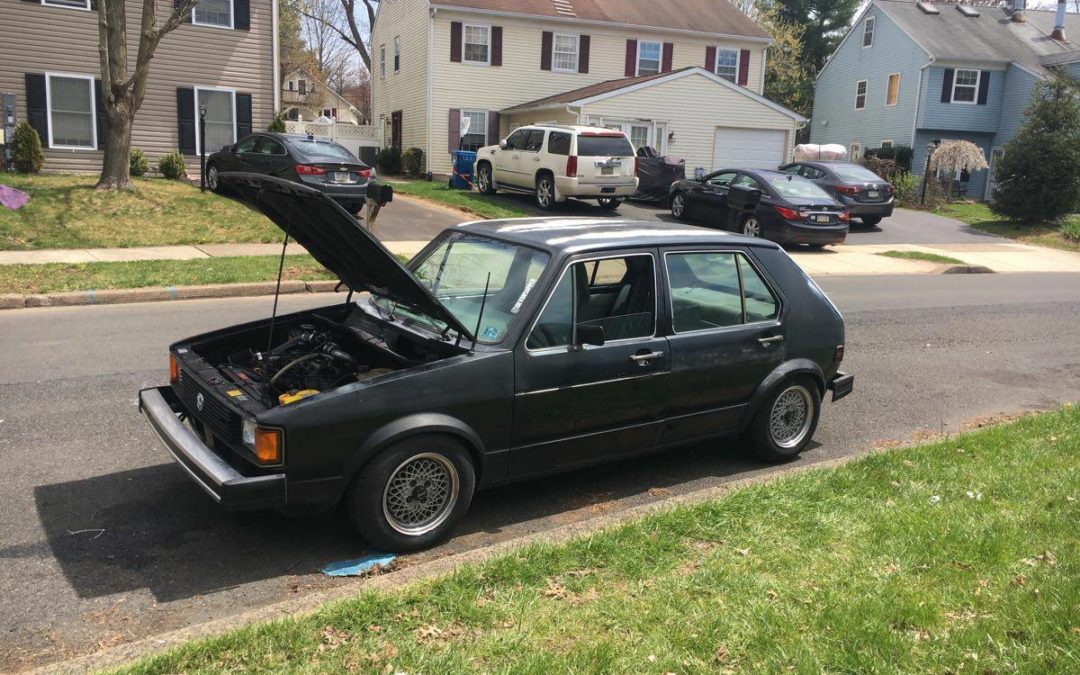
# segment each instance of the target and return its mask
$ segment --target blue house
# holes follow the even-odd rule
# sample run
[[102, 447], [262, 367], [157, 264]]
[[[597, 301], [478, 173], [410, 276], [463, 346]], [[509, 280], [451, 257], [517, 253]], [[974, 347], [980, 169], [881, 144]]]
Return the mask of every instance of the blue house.
[[1067, 35], [1080, 40], [1080, 15], [1066, 14], [1063, 0], [1057, 12], [1024, 9], [1024, 0], [1017, 0], [1012, 9], [891, 0], [872, 0], [860, 15], [817, 77], [810, 135], [811, 143], [837, 143], [849, 148], [850, 157], [858, 159], [866, 148], [906, 144], [914, 149], [912, 172], [922, 174], [931, 140], [968, 140], [982, 148], [991, 168], [965, 176], [968, 198], [988, 199], [995, 161], [1003, 154], [1002, 146], [1016, 134], [1024, 119], [1024, 111], [1038, 82], [1064, 71], [1080, 77], [1080, 42], [1068, 42]]

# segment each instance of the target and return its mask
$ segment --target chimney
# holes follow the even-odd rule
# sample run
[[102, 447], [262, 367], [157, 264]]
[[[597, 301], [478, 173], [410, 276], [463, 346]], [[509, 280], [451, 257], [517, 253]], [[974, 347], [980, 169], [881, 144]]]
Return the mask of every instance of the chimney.
[[1052, 33], [1051, 38], [1060, 42], [1066, 42], [1065, 30], [1066, 0], [1058, 0], [1056, 15], [1055, 25]]
[[1013, 11], [1011, 15], [1012, 21], [1022, 23], [1026, 21], [1026, 18], [1024, 13], [1025, 5], [1025, 0], [1013, 0]]

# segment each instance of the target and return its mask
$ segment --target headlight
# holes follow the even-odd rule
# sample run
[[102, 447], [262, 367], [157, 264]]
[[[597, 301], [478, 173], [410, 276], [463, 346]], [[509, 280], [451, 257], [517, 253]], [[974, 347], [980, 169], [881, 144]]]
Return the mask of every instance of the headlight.
[[255, 448], [257, 423], [253, 418], [248, 418], [243, 420], [242, 429], [242, 439], [245, 446], [252, 450], [256, 449]]

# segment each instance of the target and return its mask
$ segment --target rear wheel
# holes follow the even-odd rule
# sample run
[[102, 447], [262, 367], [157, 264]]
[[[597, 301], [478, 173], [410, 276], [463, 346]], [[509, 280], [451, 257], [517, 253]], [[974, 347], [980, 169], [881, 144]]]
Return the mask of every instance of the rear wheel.
[[881, 222], [882, 217], [878, 216], [861, 216], [860, 220], [864, 226], [871, 227], [875, 226]]
[[540, 174], [536, 180], [536, 202], [538, 207], [542, 210], [549, 211], [555, 208], [554, 180], [551, 174], [546, 172]]
[[391, 446], [377, 455], [356, 477], [346, 496], [349, 517], [359, 535], [378, 549], [396, 552], [414, 551], [429, 547], [446, 538], [469, 507], [475, 486], [475, 470], [467, 449], [457, 440], [447, 436], [425, 435], [406, 439]]
[[495, 194], [496, 190], [493, 181], [491, 165], [485, 162], [479, 165], [477, 173], [477, 189], [483, 194]]
[[748, 440], [752, 443], [756, 456], [767, 461], [784, 461], [795, 457], [809, 444], [816, 429], [820, 412], [821, 396], [816, 382], [808, 376], [797, 376], [786, 379], [774, 388], [762, 403], [755, 415], [747, 431]]
[[759, 219], [754, 215], [750, 215], [745, 217], [740, 227], [740, 230], [743, 235], [751, 237], [762, 237], [762, 229]]
[[684, 219], [686, 211], [685, 197], [683, 193], [678, 192], [671, 199], [670, 209], [673, 217], [680, 220]]
[[598, 199], [598, 203], [601, 207], [613, 210], [617, 209], [621, 202], [618, 198], [610, 197], [602, 197]]

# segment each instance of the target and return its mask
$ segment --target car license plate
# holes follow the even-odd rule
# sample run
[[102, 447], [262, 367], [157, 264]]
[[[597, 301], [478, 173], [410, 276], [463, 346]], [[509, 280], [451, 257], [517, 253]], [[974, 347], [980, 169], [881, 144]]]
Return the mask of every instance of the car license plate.
[[831, 222], [831, 216], [823, 214], [815, 214], [811, 216], [811, 221], [815, 223], [822, 223], [826, 224]]
[[872, 199], [880, 199], [880, 192], [877, 190], [868, 190], [866, 194], [867, 198]]
[[347, 172], [330, 172], [332, 182], [337, 183], [349, 183], [354, 182], [351, 173]]
[[614, 170], [614, 166], [601, 166], [601, 175], [613, 175]]

